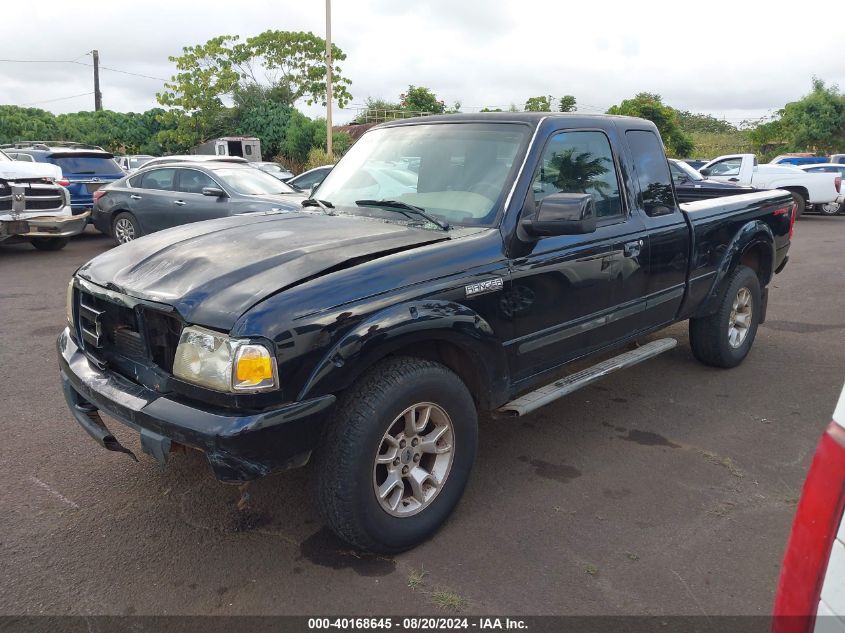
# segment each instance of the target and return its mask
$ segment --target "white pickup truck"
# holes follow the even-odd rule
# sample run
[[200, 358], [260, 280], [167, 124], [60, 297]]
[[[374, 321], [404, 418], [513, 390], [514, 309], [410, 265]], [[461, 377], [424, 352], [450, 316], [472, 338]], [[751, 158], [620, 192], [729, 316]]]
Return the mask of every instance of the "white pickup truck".
[[792, 165], [774, 164], [759, 165], [754, 154], [736, 154], [721, 156], [705, 164], [698, 170], [707, 178], [765, 190], [778, 189], [791, 191], [797, 205], [796, 217], [801, 215], [808, 205], [822, 205], [840, 200], [841, 178], [829, 173], [808, 173]]
[[62, 179], [62, 171], [58, 166], [46, 163], [14, 161], [0, 150], [0, 243], [29, 242], [39, 250], [54, 251], [64, 247], [71, 236], [79, 234], [84, 230], [90, 212], [73, 216], [68, 190], [56, 182]]

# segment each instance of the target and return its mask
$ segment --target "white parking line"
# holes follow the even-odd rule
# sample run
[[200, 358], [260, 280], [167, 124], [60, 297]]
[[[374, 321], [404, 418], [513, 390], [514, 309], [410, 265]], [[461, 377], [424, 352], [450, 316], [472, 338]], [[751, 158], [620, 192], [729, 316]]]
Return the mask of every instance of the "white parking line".
[[81, 507], [78, 504], [70, 500], [47, 484], [36, 477], [30, 475], [30, 480], [32, 481], [40, 487], [46, 490], [61, 501], [75, 509], [79, 509]]

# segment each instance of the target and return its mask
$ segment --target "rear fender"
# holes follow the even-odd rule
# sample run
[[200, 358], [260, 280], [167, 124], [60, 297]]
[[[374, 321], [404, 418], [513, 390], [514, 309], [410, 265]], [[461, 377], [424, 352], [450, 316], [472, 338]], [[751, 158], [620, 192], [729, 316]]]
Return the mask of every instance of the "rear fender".
[[721, 292], [727, 279], [740, 263], [743, 255], [751, 249], [761, 245], [768, 258], [760, 275], [760, 283], [761, 289], [765, 288], [770, 281], [773, 274], [772, 265], [775, 257], [774, 236], [769, 226], [761, 220], [754, 220], [744, 225], [726, 248], [718, 265], [715, 277], [703, 302], [693, 316], [697, 318], [712, 315], [718, 310]]
[[473, 393], [480, 407], [486, 409], [497, 406], [508, 399], [509, 372], [503, 346], [488, 323], [473, 310], [456, 302], [437, 300], [418, 300], [393, 306], [372, 315], [343, 336], [324, 356], [316, 366], [298, 395], [297, 401], [340, 391], [351, 385], [357, 377], [385, 356], [411, 347], [425, 357], [437, 357], [439, 343], [449, 344], [450, 349], [458, 348], [464, 364], [461, 373], [470, 372], [475, 383], [467, 385]]

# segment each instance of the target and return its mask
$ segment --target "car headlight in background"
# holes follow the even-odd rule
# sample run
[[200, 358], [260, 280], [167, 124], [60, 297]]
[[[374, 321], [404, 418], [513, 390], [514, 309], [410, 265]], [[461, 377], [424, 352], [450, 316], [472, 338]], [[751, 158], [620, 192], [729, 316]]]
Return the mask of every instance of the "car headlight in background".
[[174, 376], [191, 383], [219, 391], [229, 392], [270, 390], [278, 386], [276, 363], [269, 350], [263, 345], [230, 338], [224, 334], [196, 326], [188, 326], [183, 329], [174, 359], [173, 372]]
[[66, 299], [66, 311], [67, 323], [72, 329], [73, 325], [73, 311], [74, 281], [71, 277], [67, 288]]

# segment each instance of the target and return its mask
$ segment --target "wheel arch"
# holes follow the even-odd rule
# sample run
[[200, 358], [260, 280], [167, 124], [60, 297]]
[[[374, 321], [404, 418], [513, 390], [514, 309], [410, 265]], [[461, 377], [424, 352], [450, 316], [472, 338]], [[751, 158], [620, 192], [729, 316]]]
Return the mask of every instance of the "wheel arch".
[[743, 226], [727, 247], [717, 268], [716, 274], [704, 301], [694, 315], [695, 318], [712, 315], [718, 308], [720, 295], [726, 281], [739, 265], [749, 266], [757, 275], [762, 290], [766, 287], [774, 274], [775, 248], [774, 236], [769, 226], [760, 220], [754, 220]]
[[509, 381], [508, 367], [503, 346], [488, 323], [470, 308], [454, 302], [433, 300], [422, 300], [396, 305], [372, 315], [347, 333], [324, 354], [311, 373], [297, 396], [299, 400], [344, 390], [374, 364], [389, 356], [410, 356], [436, 361], [448, 367], [458, 375], [470, 391], [478, 407], [486, 410], [494, 408], [507, 400]]

